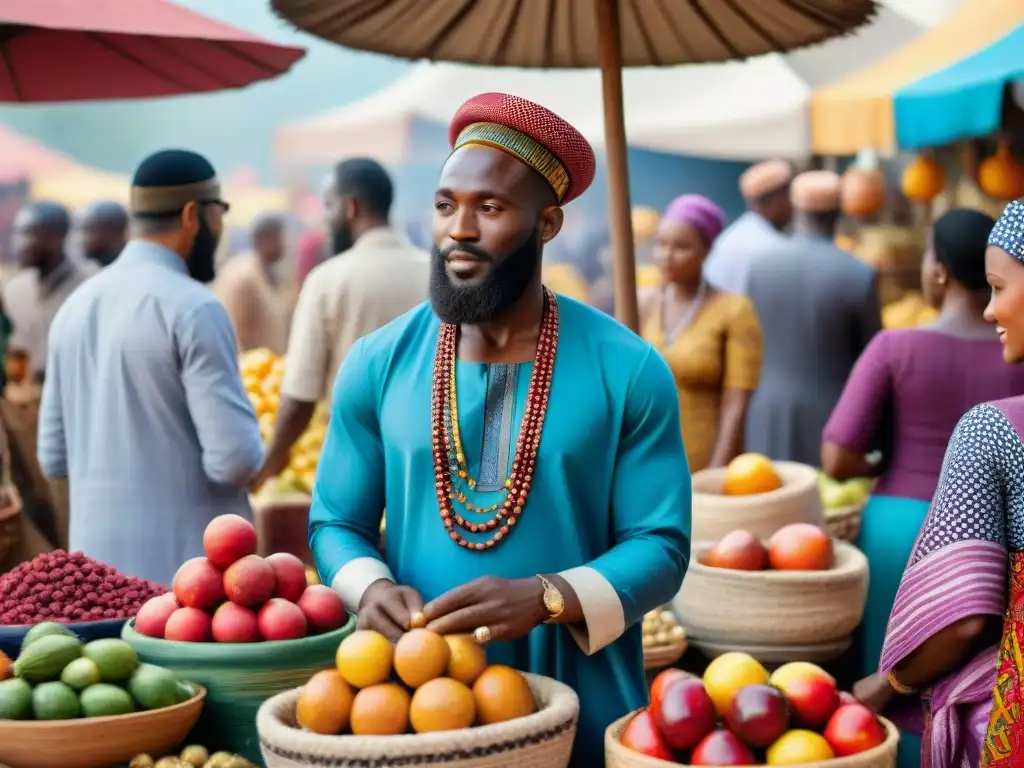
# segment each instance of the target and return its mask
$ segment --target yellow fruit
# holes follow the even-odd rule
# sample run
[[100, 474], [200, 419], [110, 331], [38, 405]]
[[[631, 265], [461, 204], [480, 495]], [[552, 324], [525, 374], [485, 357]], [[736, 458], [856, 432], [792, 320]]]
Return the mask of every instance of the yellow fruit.
[[803, 730], [793, 730], [785, 733], [766, 751], [767, 764], [771, 766], [797, 765], [830, 760], [836, 757], [824, 737], [811, 731]]
[[724, 716], [731, 706], [735, 694], [743, 687], [756, 684], [766, 684], [769, 679], [768, 673], [759, 662], [747, 654], [736, 652], [729, 652], [714, 659], [706, 668], [703, 678], [704, 685], [720, 716]]
[[307, 567], [305, 572], [306, 576], [307, 585], [316, 585], [321, 583], [316, 569]]
[[350, 716], [351, 731], [355, 735], [395, 735], [407, 732], [409, 721], [410, 697], [407, 691], [397, 684], [385, 683], [364, 688], [357, 693], [353, 701]]
[[449, 647], [450, 654], [446, 673], [448, 677], [471, 686], [487, 667], [487, 660], [485, 651], [474, 639], [471, 635], [449, 635], [444, 638]]
[[305, 729], [314, 733], [333, 735], [339, 734], [347, 727], [354, 697], [354, 691], [337, 670], [324, 670], [315, 674], [304, 686], [297, 701], [296, 716], [298, 723]]
[[400, 638], [394, 649], [394, 669], [399, 678], [409, 687], [416, 688], [444, 674], [447, 668], [450, 653], [448, 645], [443, 637], [426, 629], [412, 629]]
[[305, 471], [297, 477], [300, 485], [305, 488], [307, 493], [311, 493], [315, 484], [316, 474], [315, 470]]
[[301, 454], [293, 454], [289, 466], [298, 473], [301, 473], [315, 469], [315, 459], [307, 455], [299, 453]]
[[726, 495], [748, 495], [768, 492], [780, 488], [783, 483], [769, 459], [762, 455], [754, 453], [748, 453], [737, 456], [728, 465], [723, 483], [722, 493]]
[[415, 691], [411, 700], [409, 717], [413, 730], [418, 733], [454, 730], [467, 728], [472, 725], [476, 716], [475, 704], [473, 694], [465, 684], [448, 678], [439, 677], [425, 683]]
[[374, 630], [357, 630], [343, 640], [340, 644], [336, 653], [336, 665], [337, 669], [346, 682], [358, 688], [364, 688], [386, 682], [391, 674], [394, 650], [387, 638]]
[[792, 682], [810, 677], [823, 677], [834, 682], [834, 678], [820, 667], [812, 663], [799, 661], [786, 663], [774, 671], [769, 678], [769, 684], [782, 688]]
[[245, 391], [251, 395], [259, 393], [261, 388], [261, 379], [257, 376], [253, 374], [247, 374], [243, 376], [243, 384]]
[[496, 665], [488, 667], [477, 679], [471, 688], [476, 706], [477, 722], [482, 725], [503, 722], [531, 714], [536, 711], [536, 702], [527, 680], [517, 671], [507, 666]]

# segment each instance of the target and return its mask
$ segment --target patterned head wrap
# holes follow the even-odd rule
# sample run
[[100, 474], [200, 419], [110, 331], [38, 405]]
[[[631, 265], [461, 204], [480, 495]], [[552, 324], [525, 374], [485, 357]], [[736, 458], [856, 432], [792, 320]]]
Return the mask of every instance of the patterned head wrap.
[[561, 206], [582, 194], [593, 182], [596, 166], [595, 155], [589, 142], [570, 124], [546, 108], [517, 96], [499, 93], [484, 93], [470, 99], [459, 108], [449, 126], [449, 141], [453, 152], [467, 145], [484, 145], [507, 152], [538, 172], [553, 189]]
[[679, 222], [691, 224], [700, 234], [709, 248], [724, 228], [726, 219], [725, 215], [721, 208], [708, 198], [702, 195], [694, 194], [689, 194], [676, 197], [666, 210], [662, 220], [668, 222]]
[[1024, 264], [1024, 204], [1017, 201], [1011, 201], [1006, 207], [991, 232], [988, 239], [988, 245], [1000, 248], [1020, 262]]

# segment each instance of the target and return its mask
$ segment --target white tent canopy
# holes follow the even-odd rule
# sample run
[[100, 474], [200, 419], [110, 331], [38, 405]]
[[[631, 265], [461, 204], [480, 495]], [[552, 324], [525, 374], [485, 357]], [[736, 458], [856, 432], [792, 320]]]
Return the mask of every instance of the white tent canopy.
[[[674, 153], [743, 160], [775, 156], [799, 158], [811, 153], [806, 106], [812, 89], [837, 80], [891, 53], [951, 10], [959, 0], [888, 0], [874, 22], [854, 35], [790, 54], [772, 54], [743, 62], [664, 68], [628, 69], [623, 73], [627, 135], [632, 146]], [[444, 63], [420, 63], [404, 78], [368, 97], [309, 120], [283, 126], [277, 133], [276, 154], [283, 163], [316, 163], [362, 154], [389, 164], [411, 160], [413, 130], [418, 120], [444, 126], [465, 99], [488, 90], [514, 93], [547, 106], [578, 127], [597, 146], [604, 141], [600, 74], [595, 70], [531, 70], [477, 67]]]

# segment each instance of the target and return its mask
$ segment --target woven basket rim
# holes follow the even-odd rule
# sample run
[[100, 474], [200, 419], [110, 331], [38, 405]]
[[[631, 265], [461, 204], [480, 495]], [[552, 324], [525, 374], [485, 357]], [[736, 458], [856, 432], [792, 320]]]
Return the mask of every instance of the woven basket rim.
[[784, 483], [780, 488], [762, 493], [746, 495], [725, 495], [720, 493], [700, 491], [696, 489], [706, 479], [715, 478], [719, 488], [727, 470], [723, 467], [702, 469], [694, 474], [692, 480], [694, 501], [699, 500], [702, 505], [732, 507], [739, 505], [752, 506], [776, 501], [801, 494], [813, 487], [817, 494], [818, 470], [812, 466], [796, 462], [778, 461], [771, 464]]
[[[611, 754], [617, 754], [635, 759], [637, 763], [652, 767], [673, 766], [680, 768], [681, 764], [645, 756], [626, 747], [619, 741], [619, 736], [632, 717], [642, 710], [636, 710], [612, 723], [605, 731], [605, 750], [606, 758]], [[829, 768], [841, 768], [860, 765], [867, 761], [874, 760], [894, 751], [899, 741], [899, 731], [893, 723], [879, 715], [875, 715], [886, 730], [887, 736], [883, 743], [869, 750], [850, 756], [833, 758], [827, 761]]]
[[33, 721], [29, 720], [7, 721], [0, 719], [0, 733], [24, 731], [42, 731], [72, 728], [76, 726], [87, 726], [91, 729], [115, 724], [136, 724], [148, 719], [152, 719], [158, 715], [166, 715], [195, 707], [201, 708], [207, 696], [207, 689], [196, 683], [186, 682], [194, 690], [194, 695], [185, 701], [163, 708], [139, 711], [121, 715], [55, 720]]
[[688, 572], [697, 573], [704, 577], [750, 584], [769, 582], [790, 585], [803, 583], [816, 584], [846, 580], [867, 570], [868, 564], [866, 556], [855, 546], [842, 540], [833, 538], [834, 558], [833, 568], [825, 571], [781, 571], [775, 570], [749, 571], [710, 567], [700, 562], [698, 557], [714, 546], [714, 542], [697, 542], [693, 544], [691, 558], [688, 568]]
[[[576, 727], [579, 711], [579, 698], [572, 688], [553, 679], [528, 673], [522, 673], [534, 691], [542, 691], [547, 702], [533, 714], [501, 723], [443, 732], [381, 736], [329, 735], [311, 733], [297, 728], [281, 720], [280, 711], [294, 711], [301, 688], [291, 689], [267, 699], [257, 711], [256, 723], [261, 745], [272, 753], [292, 752], [303, 744], [321, 756], [343, 749], [345, 745], [369, 745], [382, 756], [390, 753], [410, 757], [416, 755], [433, 756], [485, 745], [503, 745], [507, 752], [517, 748], [519, 741], [533, 734], [548, 733], [551, 740]], [[293, 744], [281, 747], [271, 741], [275, 733], [286, 733]]]
[[829, 521], [847, 517], [851, 517], [860, 514], [866, 505], [866, 501], [855, 504], [829, 508], [823, 508], [823, 514], [826, 520]]

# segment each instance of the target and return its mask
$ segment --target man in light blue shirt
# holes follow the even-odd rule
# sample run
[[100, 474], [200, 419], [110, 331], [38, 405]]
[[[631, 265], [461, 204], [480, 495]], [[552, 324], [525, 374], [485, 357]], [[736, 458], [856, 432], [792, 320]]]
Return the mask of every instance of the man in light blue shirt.
[[234, 330], [225, 309], [204, 284], [213, 279], [214, 253], [228, 206], [222, 201], [214, 169], [203, 157], [180, 149], [158, 152], [138, 166], [131, 191], [132, 239], [116, 261], [71, 294], [52, 323], [40, 418], [38, 456], [43, 472], [51, 478], [68, 478], [70, 486], [70, 547], [111, 565], [126, 574], [169, 584], [182, 561], [202, 554], [202, 533], [210, 519], [225, 512], [251, 517], [246, 489], [261, 465], [264, 453], [256, 416], [241, 383]]

